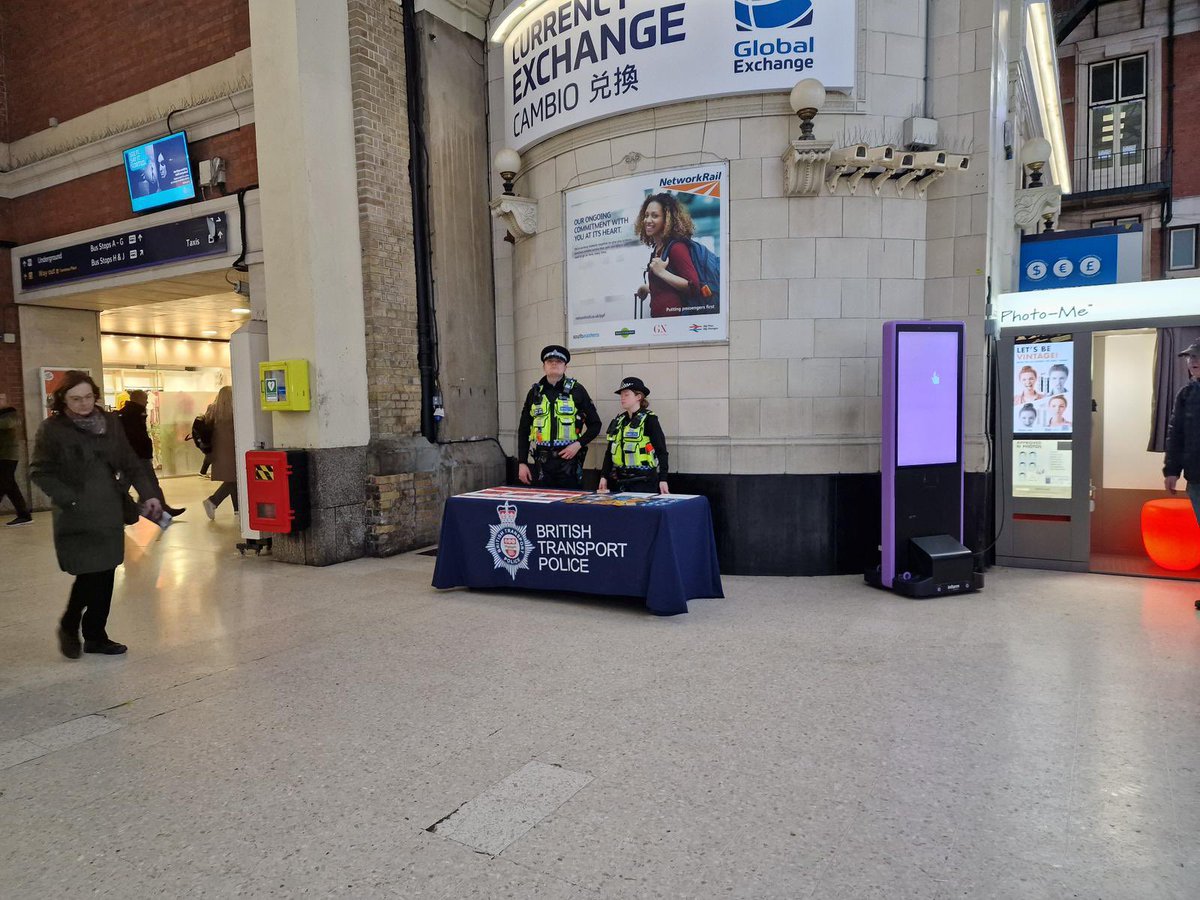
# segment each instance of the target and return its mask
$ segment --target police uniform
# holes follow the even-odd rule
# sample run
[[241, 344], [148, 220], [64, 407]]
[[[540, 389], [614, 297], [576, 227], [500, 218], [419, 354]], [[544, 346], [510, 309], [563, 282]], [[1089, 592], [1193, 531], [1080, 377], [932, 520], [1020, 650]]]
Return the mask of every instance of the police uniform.
[[[567, 375], [556, 384], [552, 384], [544, 377], [534, 384], [526, 396], [518, 429], [518, 461], [524, 464], [532, 455], [533, 481], [536, 486], [576, 490], [582, 488], [582, 472], [588, 444], [599, 434], [602, 424], [593, 402], [584, 386]], [[570, 352], [560, 345], [549, 345], [542, 350], [542, 362], [557, 358], [569, 364]], [[558, 453], [576, 440], [582, 445], [579, 453], [571, 460], [562, 459]]]
[[[602, 469], [602, 477], [607, 480], [610, 491], [617, 492], [659, 493], [659, 483], [666, 480], [668, 472], [668, 455], [665, 438], [657, 416], [649, 408], [630, 414], [624, 411], [612, 420], [607, 431], [608, 448]], [[651, 393], [640, 378], [630, 377], [625, 379], [615, 393], [630, 389], [647, 396]]]

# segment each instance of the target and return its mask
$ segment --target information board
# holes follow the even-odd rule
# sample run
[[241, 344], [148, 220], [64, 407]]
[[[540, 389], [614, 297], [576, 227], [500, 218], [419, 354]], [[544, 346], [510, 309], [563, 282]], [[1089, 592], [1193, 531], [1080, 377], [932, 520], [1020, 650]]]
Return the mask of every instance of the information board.
[[48, 249], [20, 258], [21, 288], [27, 290], [154, 265], [225, 253], [228, 247], [226, 220], [224, 212], [161, 225], [135, 229], [60, 248]]

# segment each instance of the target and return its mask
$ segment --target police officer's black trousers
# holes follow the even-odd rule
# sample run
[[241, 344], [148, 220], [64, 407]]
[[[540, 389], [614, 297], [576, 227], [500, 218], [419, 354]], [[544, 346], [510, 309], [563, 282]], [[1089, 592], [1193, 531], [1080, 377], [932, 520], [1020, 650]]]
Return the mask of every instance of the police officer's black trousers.
[[585, 453], [582, 449], [572, 460], [565, 460], [553, 452], [536, 451], [534, 457], [533, 484], [538, 487], [569, 490], [582, 490], [582, 472]]
[[614, 493], [626, 492], [635, 493], [659, 493], [659, 477], [656, 473], [648, 476], [625, 478], [614, 477], [609, 483], [609, 490]]

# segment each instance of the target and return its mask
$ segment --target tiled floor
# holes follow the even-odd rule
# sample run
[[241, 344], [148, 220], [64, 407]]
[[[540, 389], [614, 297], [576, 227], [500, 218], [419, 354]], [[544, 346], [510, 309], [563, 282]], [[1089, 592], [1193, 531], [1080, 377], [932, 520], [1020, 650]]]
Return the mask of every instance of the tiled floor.
[[415, 554], [312, 571], [236, 554], [234, 519], [228, 505], [211, 524], [196, 504], [207, 481], [167, 481], [168, 496], [193, 508], [159, 540], [137, 531], [118, 585], [110, 632], [132, 648], [125, 658], [61, 659], [52, 632], [71, 580], [56, 570], [46, 515], [30, 528], [0, 530], [0, 893], [5, 897], [271, 896], [604, 898], [1194, 898], [1200, 895], [1200, 633], [1194, 584], [1158, 580], [997, 569], [981, 595], [913, 603], [870, 590], [856, 578], [726, 578], [727, 600], [695, 601], [690, 616], [659, 619], [624, 601], [431, 591], [432, 558]]

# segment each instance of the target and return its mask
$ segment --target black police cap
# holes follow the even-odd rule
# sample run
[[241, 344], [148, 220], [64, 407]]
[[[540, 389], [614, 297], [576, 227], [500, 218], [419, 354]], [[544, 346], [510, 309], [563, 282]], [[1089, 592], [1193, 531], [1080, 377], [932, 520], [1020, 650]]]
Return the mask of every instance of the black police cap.
[[650, 390], [639, 377], [631, 376], [623, 379], [621, 386], [613, 393], [618, 395], [623, 390], [629, 389], [642, 394], [648, 397], [650, 394]]
[[561, 359], [566, 363], [570, 363], [571, 355], [568, 349], [560, 345], [547, 345], [541, 352], [541, 359], [544, 363], [548, 359]]

